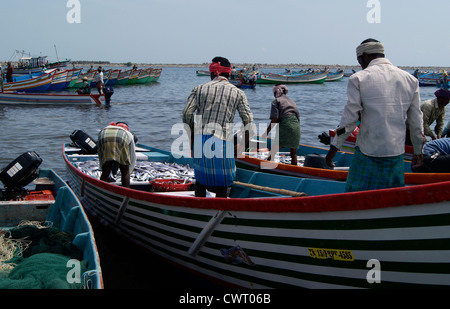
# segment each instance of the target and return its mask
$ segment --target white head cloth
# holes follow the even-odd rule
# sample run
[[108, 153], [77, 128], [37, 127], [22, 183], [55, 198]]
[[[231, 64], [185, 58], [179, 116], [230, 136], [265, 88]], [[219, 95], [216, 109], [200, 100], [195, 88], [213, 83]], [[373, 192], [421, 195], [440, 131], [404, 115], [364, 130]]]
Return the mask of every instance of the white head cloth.
[[384, 46], [382, 43], [378, 42], [368, 42], [358, 46], [356, 50], [357, 56], [358, 57], [362, 55], [364, 54], [362, 53], [371, 54], [384, 54]]

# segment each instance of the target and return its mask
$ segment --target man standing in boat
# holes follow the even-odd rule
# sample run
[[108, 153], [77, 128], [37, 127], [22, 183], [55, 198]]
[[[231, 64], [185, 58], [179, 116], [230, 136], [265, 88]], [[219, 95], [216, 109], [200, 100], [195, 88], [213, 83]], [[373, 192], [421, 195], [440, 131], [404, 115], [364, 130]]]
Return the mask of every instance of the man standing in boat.
[[356, 73], [351, 76], [348, 83], [348, 101], [344, 109], [340, 123], [336, 131], [338, 137], [334, 139], [326, 158], [327, 164], [333, 168], [333, 159], [336, 153], [342, 146], [347, 137], [352, 133], [359, 118], [360, 122], [360, 129], [357, 137], [355, 153], [348, 174], [346, 186], [346, 192], [387, 188], [404, 186], [404, 155], [406, 125], [410, 130], [410, 136], [414, 149], [412, 165], [420, 165], [423, 159], [422, 150], [424, 139], [422, 113], [420, 109], [420, 98], [418, 80], [408, 73], [396, 67], [385, 57], [383, 44], [373, 39], [369, 39], [362, 42], [356, 49], [357, 59], [363, 70]]
[[[189, 125], [191, 141], [191, 150], [193, 151], [195, 176], [196, 180], [195, 193], [196, 197], [205, 197], [207, 187], [216, 193], [216, 197], [227, 197], [229, 188], [233, 183], [235, 175], [235, 164], [233, 146], [233, 123], [236, 110], [239, 114], [245, 128], [250, 128], [253, 121], [253, 117], [245, 93], [230, 83], [228, 79], [231, 73], [231, 65], [227, 58], [215, 57], [209, 67], [211, 78], [210, 82], [195, 87], [190, 94], [183, 112], [183, 123]], [[194, 112], [197, 112], [196, 120], [195, 133], [194, 131]], [[245, 135], [248, 141], [249, 133], [247, 129]]]

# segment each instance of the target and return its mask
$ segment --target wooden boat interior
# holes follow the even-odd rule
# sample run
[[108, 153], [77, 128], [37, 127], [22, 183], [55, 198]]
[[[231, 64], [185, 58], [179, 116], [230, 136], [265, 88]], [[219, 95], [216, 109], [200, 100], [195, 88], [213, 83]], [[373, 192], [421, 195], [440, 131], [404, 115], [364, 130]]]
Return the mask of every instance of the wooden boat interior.
[[[276, 175], [262, 172], [258, 172], [237, 168], [236, 173], [235, 184], [230, 188], [229, 198], [254, 198], [287, 197], [296, 196], [295, 193], [304, 193], [308, 196], [342, 193], [344, 192], [345, 183], [325, 180], [310, 179], [295, 177]], [[153, 161], [183, 164], [192, 166], [192, 158], [180, 157], [175, 157], [169, 152], [157, 149], [149, 146], [137, 145], [136, 150], [136, 154], [137, 160], [148, 161]], [[80, 153], [81, 149], [65, 145], [65, 153], [69, 161], [73, 163], [79, 162], [97, 160], [97, 155], [88, 155]], [[151, 192], [151, 184], [148, 182], [135, 181], [131, 180], [131, 189], [142, 191]], [[153, 193], [188, 197], [194, 197], [193, 184], [188, 191], [160, 192]], [[209, 197], [215, 197], [214, 192], [209, 192]], [[121, 185], [118, 181], [111, 184]]]

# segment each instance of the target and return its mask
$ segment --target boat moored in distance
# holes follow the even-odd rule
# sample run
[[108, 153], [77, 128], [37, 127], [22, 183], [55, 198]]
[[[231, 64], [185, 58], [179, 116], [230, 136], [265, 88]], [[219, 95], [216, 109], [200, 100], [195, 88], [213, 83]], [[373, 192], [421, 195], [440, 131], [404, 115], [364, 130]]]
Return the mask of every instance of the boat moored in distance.
[[61, 91], [65, 89], [66, 89], [70, 82], [68, 79], [69, 70], [57, 71], [57, 69], [51, 69], [53, 70], [48, 70], [45, 72], [49, 73], [54, 71], [55, 72], [51, 85], [48, 90], [49, 91]]
[[96, 94], [70, 94], [48, 93], [22, 93], [8, 92], [0, 93], [0, 104], [17, 105], [62, 105], [71, 104], [80, 105], [93, 104], [98, 105], [105, 104], [105, 99], [104, 95]]
[[[103, 289], [103, 279], [99, 256], [92, 227], [84, 210], [78, 198], [64, 180], [51, 169], [39, 169], [40, 157], [34, 152], [28, 152], [23, 154], [2, 170], [0, 177], [5, 187], [1, 189], [0, 208], [0, 238], [4, 236], [8, 243], [23, 239], [27, 242], [22, 252], [14, 252], [13, 259], [18, 254], [22, 254], [22, 259], [13, 261], [12, 268], [8, 270], [2, 267], [2, 276], [0, 280], [0, 287], [12, 289], [47, 289], [51, 288], [62, 289], [70, 288]], [[78, 268], [78, 280], [69, 280], [69, 272], [77, 269], [69, 268], [67, 260], [84, 266]], [[19, 239], [13, 237], [16, 231], [21, 231]], [[40, 236], [53, 235], [51, 241]], [[6, 260], [2, 258], [2, 266], [8, 265]], [[77, 259], [73, 256], [76, 252]], [[32, 232], [38, 230], [43, 232]]]
[[55, 72], [51, 72], [49, 73], [43, 74], [39, 76], [27, 79], [14, 82], [4, 83], [4, 88], [3, 86], [4, 91], [9, 91], [32, 92], [43, 92], [47, 91], [50, 87], [52, 83]]
[[272, 73], [264, 74], [262, 73], [258, 75], [257, 83], [268, 83], [273, 84], [282, 83], [286, 84], [295, 83], [311, 83], [320, 84], [324, 83], [326, 79], [328, 74], [328, 70], [321, 70], [318, 72], [310, 72], [299, 74], [276, 74]]
[[[138, 143], [136, 153], [138, 160], [130, 188], [121, 187], [119, 182], [110, 183], [98, 180], [98, 156], [85, 154], [78, 148], [65, 143], [63, 151], [70, 184], [88, 213], [129, 240], [167, 260], [211, 280], [230, 286], [249, 288], [401, 288], [450, 287], [450, 220], [450, 182], [446, 182], [391, 189], [344, 193], [344, 182], [309, 179], [256, 172], [238, 168], [229, 198], [195, 198], [191, 185], [182, 185], [181, 191], [155, 192], [155, 180], [144, 179], [143, 165], [153, 163], [163, 164], [162, 170], [168, 171], [170, 164], [192, 166], [192, 159]], [[375, 287], [367, 278], [371, 269], [367, 267], [368, 262], [375, 260], [381, 264], [382, 280]], [[172, 166], [174, 176], [179, 169]]]
[[343, 79], [344, 75], [344, 70], [340, 69], [335, 72], [329, 72], [327, 76], [325, 81], [328, 82], [337, 81], [341, 81]]

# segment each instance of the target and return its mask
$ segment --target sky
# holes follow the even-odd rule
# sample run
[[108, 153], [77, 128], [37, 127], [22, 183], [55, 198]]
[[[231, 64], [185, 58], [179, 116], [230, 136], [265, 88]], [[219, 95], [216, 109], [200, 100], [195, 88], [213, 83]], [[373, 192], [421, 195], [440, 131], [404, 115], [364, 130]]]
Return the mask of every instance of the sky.
[[2, 32], [0, 48], [0, 61], [16, 61], [15, 50], [24, 51], [34, 56], [46, 55], [49, 61], [69, 59], [78, 60], [164, 64], [194, 64], [209, 63], [214, 56], [227, 57], [232, 63], [357, 65], [355, 49], [364, 39], [375, 38], [385, 45], [386, 57], [394, 64], [400, 66], [427, 66], [450, 67], [450, 41], [447, 37], [450, 1], [445, 0], [266, 0], [37, 0], [2, 1], [0, 25]]

